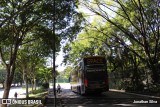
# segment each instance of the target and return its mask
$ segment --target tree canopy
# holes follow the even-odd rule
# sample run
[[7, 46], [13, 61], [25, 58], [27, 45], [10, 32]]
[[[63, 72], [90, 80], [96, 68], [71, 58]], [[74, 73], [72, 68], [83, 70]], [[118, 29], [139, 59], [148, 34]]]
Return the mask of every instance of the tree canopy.
[[[60, 41], [63, 39], [67, 39], [72, 40], [75, 35], [81, 30], [81, 23], [83, 20], [82, 15], [76, 11], [78, 1], [72, 0], [55, 0], [55, 6], [53, 0], [18, 0], [3, 0], [0, 4], [0, 54], [3, 64], [6, 68], [6, 73], [7, 71], [5, 82], [5, 89], [4, 93], [3, 98], [8, 98], [9, 91], [14, 75], [14, 73], [18, 63], [16, 63], [18, 55], [20, 59], [24, 55], [28, 55], [28, 59], [37, 60], [41, 57], [46, 57], [51, 56], [52, 51], [53, 47], [52, 45], [54, 41], [55, 43], [56, 41], [56, 52], [58, 52], [60, 48]], [[53, 24], [55, 27], [55, 34], [56, 36], [55, 41], [52, 39], [54, 34], [53, 31]], [[38, 57], [36, 58], [32, 57], [31, 55], [34, 55]], [[19, 51], [23, 52], [21, 53], [23, 54], [19, 54]], [[23, 63], [27, 63], [29, 62], [24, 62], [20, 61]], [[55, 7], [55, 12], [54, 9], [54, 5]], [[25, 56], [24, 57], [27, 59], [27, 57]], [[52, 12], [54, 11], [55, 13]]]
[[[90, 12], [91, 15], [87, 15], [84, 13], [85, 17], [89, 16], [93, 19], [91, 20], [86, 19], [88, 23], [85, 27], [86, 28], [78, 37], [74, 42], [68, 43], [65, 47], [63, 51], [67, 53], [64, 60], [65, 63], [75, 63], [81, 56], [90, 55], [105, 55], [108, 60], [108, 70], [111, 72], [115, 72], [115, 74], [127, 79], [130, 78], [131, 80], [130, 86], [137, 87], [141, 87], [139, 86], [145, 83], [142, 82], [146, 81], [150, 83], [145, 84], [160, 84], [159, 78], [160, 76], [159, 62], [160, 58], [159, 56], [160, 44], [159, 40], [160, 35], [159, 30], [160, 30], [159, 25], [160, 21], [159, 20], [159, 14], [160, 10], [159, 5], [159, 1], [157, 0], [116, 0], [112, 1], [104, 0], [81, 0], [81, 6], [87, 8]], [[96, 18], [91, 17], [93, 16]], [[149, 77], [149, 81], [148, 80]]]

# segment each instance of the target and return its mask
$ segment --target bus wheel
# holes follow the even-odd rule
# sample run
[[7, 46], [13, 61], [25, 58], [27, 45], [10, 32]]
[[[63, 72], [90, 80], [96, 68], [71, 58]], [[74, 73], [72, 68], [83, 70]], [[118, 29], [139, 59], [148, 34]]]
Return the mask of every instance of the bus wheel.
[[81, 95], [81, 89], [82, 88], [78, 87], [79, 94]]

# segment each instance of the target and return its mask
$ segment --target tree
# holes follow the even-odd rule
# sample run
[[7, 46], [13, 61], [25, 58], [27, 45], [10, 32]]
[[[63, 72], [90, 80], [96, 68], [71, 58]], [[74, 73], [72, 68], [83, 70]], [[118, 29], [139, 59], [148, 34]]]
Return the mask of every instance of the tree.
[[[30, 9], [30, 5], [31, 6], [39, 0], [33, 0], [35, 1], [29, 0], [27, 1], [17, 1], [18, 2], [22, 2], [22, 5], [18, 5], [18, 8], [14, 10], [10, 9], [13, 8], [17, 7], [16, 6], [16, 3], [14, 3], [15, 1], [2, 1], [0, 5], [2, 5], [0, 7], [2, 7], [0, 10], [0, 11], [6, 11], [3, 13], [3, 12], [0, 13], [0, 19], [1, 17], [0, 26], [1, 27], [5, 25], [6, 25], [6, 23], [10, 22], [12, 19], [13, 18], [17, 17], [17, 15], [26, 10]], [[4, 9], [7, 8], [9, 8], [9, 9], [12, 14], [6, 14], [5, 12], [6, 12], [8, 11]], [[6, 38], [1, 38], [1, 40], [5, 39]], [[3, 8], [4, 6], [5, 8]]]
[[[4, 91], [3, 98], [8, 98], [10, 88], [14, 75], [14, 74], [16, 67], [16, 62], [15, 64], [17, 54], [19, 47], [22, 43], [23, 39], [24, 41], [25, 36], [29, 30], [33, 29], [32, 28], [39, 18], [37, 17], [32, 18], [32, 20], [31, 21], [30, 15], [34, 13], [33, 12], [32, 7], [33, 4], [32, 3], [27, 6], [26, 7], [23, 12], [20, 12], [20, 14], [15, 15], [15, 17], [9, 20], [4, 24], [3, 25], [0, 30], [0, 37], [2, 37], [0, 47], [0, 52], [1, 58], [3, 62], [3, 63], [6, 67], [6, 71], [7, 71], [6, 75]], [[5, 2], [5, 1], [1, 4], [5, 4], [1, 6], [1, 13], [4, 13], [2, 14], [12, 16], [21, 6], [26, 5], [26, 2], [24, 0], [23, 2], [17, 1], [11, 1]], [[28, 14], [25, 14], [29, 11], [32, 12], [33, 13]], [[5, 106], [7, 105], [3, 105], [1, 106]], [[6, 18], [4, 17], [3, 17], [4, 19]]]
[[102, 47], [103, 41], [104, 43], [103, 39], [105, 39], [102, 34], [96, 31], [90, 27], [88, 27], [84, 29], [88, 29], [85, 31], [85, 30], [81, 32], [75, 40], [71, 42], [67, 42], [69, 43], [64, 47], [63, 51], [67, 54], [64, 56], [64, 63], [69, 64], [75, 64], [76, 66], [78, 60], [79, 61], [82, 57], [87, 56], [102, 55], [103, 52]]
[[[156, 17], [159, 17], [159, 13], [158, 2], [149, 0], [147, 2], [138, 0], [126, 1], [120, 0], [114, 1], [110, 1], [95, 0], [91, 1], [81, 1], [82, 5], [86, 7], [96, 15], [96, 18], [85, 26], [85, 30], [80, 34], [78, 36], [73, 42], [67, 44], [64, 49], [64, 52], [66, 52], [64, 62], [70, 64], [75, 63], [84, 55], [105, 55], [108, 60], [108, 71], [113, 73], [121, 78], [123, 83], [125, 79], [131, 83], [125, 86], [125, 88], [129, 86], [133, 89], [133, 88], [142, 90], [142, 82], [148, 81], [149, 76], [152, 75], [153, 84], [158, 83], [158, 76], [160, 71], [158, 65], [159, 67], [159, 56], [156, 56], [160, 53], [158, 52], [159, 48], [159, 19]], [[136, 13], [139, 12], [139, 14]], [[157, 64], [152, 64], [155, 63]]]
[[[111, 25], [116, 27], [116, 28], [120, 31], [111, 33], [112, 37], [117, 39], [119, 44], [124, 48], [130, 51], [134, 54], [149, 68], [152, 75], [152, 79], [154, 84], [159, 84], [160, 82], [158, 78], [160, 77], [159, 73], [160, 71], [158, 66], [159, 64], [159, 51], [160, 49], [159, 40], [160, 35], [159, 30], [159, 12], [160, 12], [158, 0], [131, 0], [133, 1], [125, 0], [118, 0], [112, 1], [102, 0], [104, 1], [99, 0], [95, 0], [91, 1], [85, 0], [86, 1], [82, 1], [82, 4], [91, 11], [95, 14], [101, 17], [106, 22], [110, 23]], [[125, 37], [130, 44], [127, 44], [124, 40]], [[110, 15], [111, 12], [114, 15]], [[136, 47], [138, 48], [133, 48]]]
[[73, 69], [71, 66], [67, 66], [64, 70], [65, 71], [59, 72], [59, 75], [57, 77], [57, 82], [69, 82], [70, 74]]
[[5, 78], [4, 79], [5, 73], [5, 69], [0, 68], [0, 85], [1, 83], [3, 87], [1, 88], [4, 88], [4, 84]]
[[[24, 41], [27, 35], [37, 37], [36, 39], [42, 38], [45, 43], [50, 46], [49, 50], [51, 51], [51, 43], [53, 42], [51, 38], [53, 36], [52, 33], [52, 25], [51, 23], [53, 19], [52, 17], [53, 15], [53, 4], [52, 6], [53, 2], [52, 0], [44, 1], [46, 0], [33, 0], [35, 1], [29, 0], [30, 1], [22, 0], [14, 0], [10, 1], [2, 1], [1, 4], [1, 8], [0, 10], [2, 22], [1, 21], [0, 35], [1, 41], [0, 48], [0, 52], [1, 58], [6, 67], [7, 74], [5, 82], [5, 86], [3, 98], [8, 98], [10, 88], [14, 75], [14, 74], [16, 67], [16, 61], [17, 55], [19, 48], [23, 46], [23, 44], [28, 43], [34, 40]], [[78, 29], [81, 24], [81, 15], [75, 10], [76, 8], [76, 4], [77, 2], [73, 0], [63, 0], [60, 2], [56, 0], [57, 5], [56, 6], [56, 15], [55, 19], [56, 19], [55, 23], [56, 31], [59, 33], [55, 34], [61, 36], [56, 38], [58, 44], [61, 44], [59, 43], [62, 38], [66, 39], [68, 36], [71, 40], [78, 31], [79, 33], [79, 29]], [[2, 105], [2, 107], [4, 107], [7, 105]], [[57, 49], [59, 48], [57, 45]]]
[[71, 72], [73, 68], [71, 66], [67, 66], [66, 69], [64, 69], [65, 78], [68, 79], [69, 79], [70, 75]]
[[[28, 84], [29, 80], [31, 82], [32, 90], [35, 89], [36, 89], [36, 83], [37, 77], [39, 70], [38, 68], [45, 65], [47, 60], [46, 60], [45, 56], [46, 58], [50, 53], [48, 46], [43, 43], [41, 39], [37, 39], [33, 41], [23, 45], [24, 46], [20, 48], [17, 55], [17, 59], [16, 63], [17, 69], [23, 76], [23, 80], [26, 85], [26, 97], [29, 97], [27, 93], [28, 93]], [[31, 40], [34, 38], [29, 38], [28, 36], [27, 41], [29, 40]], [[24, 41], [26, 41], [25, 39]]]
[[15, 73], [12, 84], [14, 84], [14, 86], [22, 86], [23, 80], [22, 74], [23, 73], [19, 72], [16, 68]]
[[[39, 78], [38, 77], [39, 83], [40, 85], [41, 83], [41, 85], [45, 83], [48, 83], [49, 85], [49, 83], [52, 78], [52, 69], [54, 68], [48, 68], [44, 66], [42, 68], [42, 65], [39, 69], [39, 70], [38, 74], [37, 74]], [[56, 72], [57, 72], [57, 71], [56, 70]]]

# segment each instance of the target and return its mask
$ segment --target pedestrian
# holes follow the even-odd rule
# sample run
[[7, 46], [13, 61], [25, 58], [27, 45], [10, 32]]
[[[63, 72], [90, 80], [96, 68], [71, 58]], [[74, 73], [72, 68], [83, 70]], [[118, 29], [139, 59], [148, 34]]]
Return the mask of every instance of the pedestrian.
[[57, 92], [60, 93], [61, 89], [61, 87], [58, 83], [57, 88]]
[[18, 95], [16, 91], [14, 95], [15, 99], [17, 99], [17, 95]]

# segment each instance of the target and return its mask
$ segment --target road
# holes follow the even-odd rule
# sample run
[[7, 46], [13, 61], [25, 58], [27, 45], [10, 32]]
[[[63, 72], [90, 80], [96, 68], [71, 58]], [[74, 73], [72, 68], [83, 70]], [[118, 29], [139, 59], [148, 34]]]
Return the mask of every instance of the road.
[[69, 84], [61, 84], [62, 89], [62, 93], [60, 94], [58, 94], [58, 100], [60, 100], [62, 106], [65, 107], [160, 107], [160, 99], [156, 99], [142, 96], [130, 94], [126, 94], [125, 92], [121, 92], [113, 91], [105, 92], [100, 95], [93, 94], [82, 96], [79, 95], [75, 93], [71, 92]]
[[[14, 93], [17, 92], [18, 94], [18, 98], [21, 98], [25, 96], [26, 90], [22, 89], [22, 87], [13, 87], [10, 89], [9, 98], [14, 98]], [[64, 84], [62, 83], [61, 85], [63, 89], [69, 89], [70, 87], [70, 85], [68, 84]], [[3, 91], [4, 93], [3, 89], [0, 89], [0, 98], [4, 97], [3, 96]], [[52, 88], [51, 86], [50, 88]], [[57, 85], [57, 84], [56, 83], [56, 85]]]
[[[14, 93], [17, 92], [18, 94], [18, 96], [16, 97], [21, 98], [25, 95], [25, 90], [20, 87], [13, 87], [10, 89], [9, 98], [14, 98]], [[3, 91], [4, 93], [3, 89], [0, 89], [0, 98], [4, 97], [3, 96]]]

